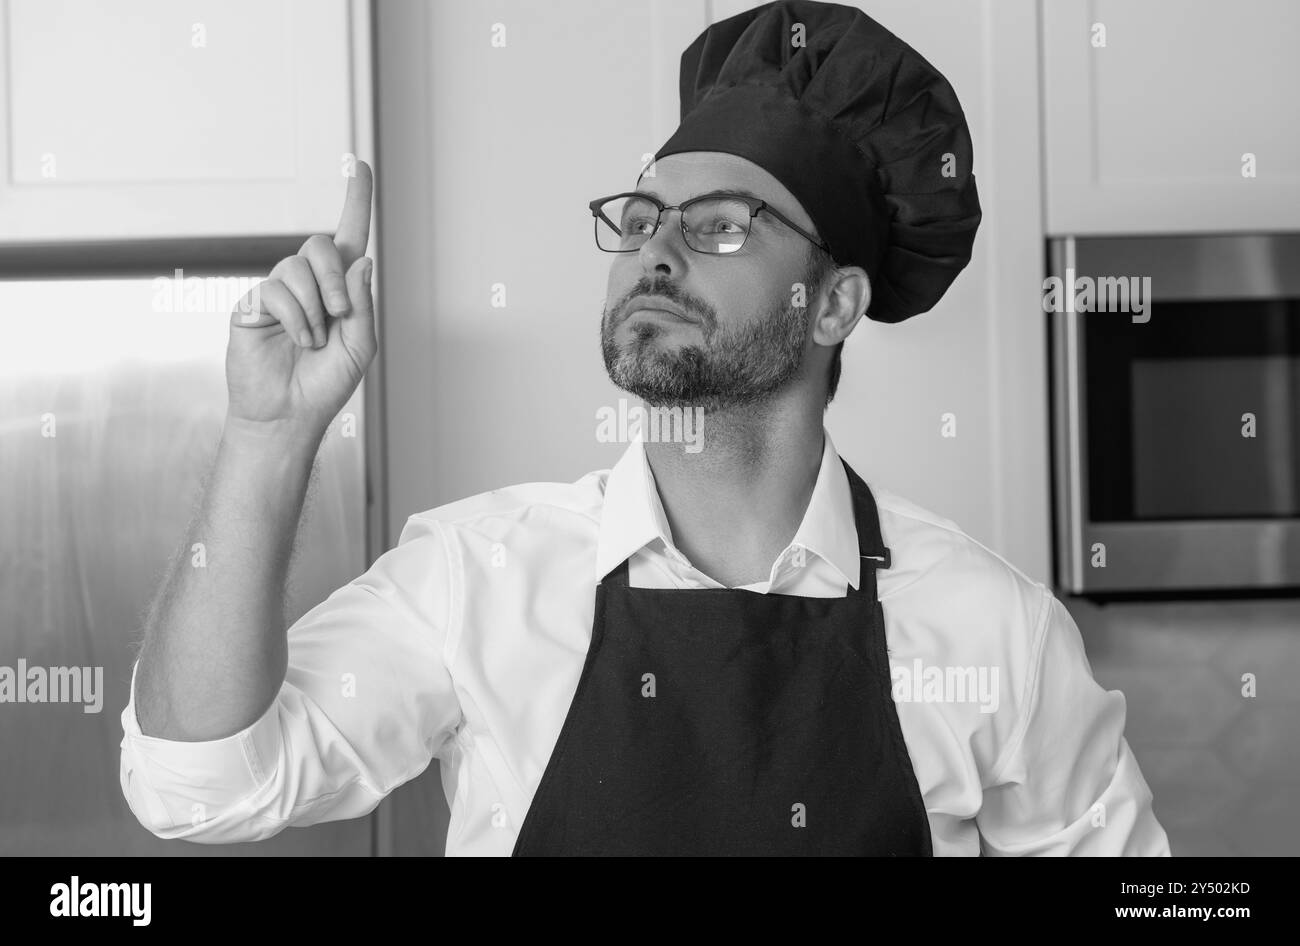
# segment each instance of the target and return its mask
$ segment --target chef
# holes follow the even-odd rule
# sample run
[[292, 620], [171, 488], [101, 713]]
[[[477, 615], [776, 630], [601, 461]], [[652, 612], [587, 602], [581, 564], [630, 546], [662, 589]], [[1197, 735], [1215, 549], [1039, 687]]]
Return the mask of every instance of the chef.
[[[951, 86], [927, 61], [855, 7], [781, 0], [714, 23], [682, 54], [682, 121], [631, 191], [591, 201], [597, 248], [613, 255], [600, 341], [610, 379], [654, 408], [703, 408], [702, 450], [636, 438], [615, 466], [566, 484], [536, 483], [492, 491], [410, 517], [395, 548], [288, 628], [286, 675], [242, 725], [178, 726], [152, 708], [197, 690], [189, 674], [216, 673], [200, 650], [184, 662], [182, 628], [195, 621], [180, 585], [168, 592], [169, 611], [151, 624], [123, 714], [122, 788], [137, 818], [158, 836], [214, 843], [269, 837], [285, 827], [363, 815], [437, 758], [451, 811], [448, 854], [537, 855], [873, 855], [1169, 854], [1148, 788], [1124, 736], [1125, 699], [1093, 681], [1077, 627], [1052, 593], [943, 518], [865, 481], [838, 455], [821, 419], [838, 383], [841, 345], [863, 316], [894, 323], [931, 309], [969, 260], [980, 216], [967, 123]], [[266, 320], [293, 318], [271, 291]]]

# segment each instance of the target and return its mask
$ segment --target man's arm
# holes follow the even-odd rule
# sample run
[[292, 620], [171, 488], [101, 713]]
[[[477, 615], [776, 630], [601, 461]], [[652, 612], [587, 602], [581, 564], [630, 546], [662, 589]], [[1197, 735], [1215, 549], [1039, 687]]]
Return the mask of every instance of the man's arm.
[[[159, 738], [196, 741], [228, 736], [246, 727], [265, 712], [284, 679], [287, 663], [283, 606], [285, 577], [313, 459], [328, 424], [354, 391], [376, 349], [370, 285], [371, 261], [363, 255], [368, 239], [372, 184], [369, 166], [359, 161], [356, 175], [350, 179], [342, 217], [336, 237], [312, 236], [297, 255], [281, 261], [232, 315], [226, 363], [229, 403], [223, 436], [195, 529], [170, 571], [146, 626], [137, 679], [138, 717], [143, 734]], [[192, 544], [203, 543], [205, 566], [190, 567]]]
[[[244, 729], [264, 713], [284, 680], [287, 663], [284, 611], [284, 589], [288, 563], [318, 442], [282, 436], [227, 420], [200, 512], [166, 578], [148, 620], [136, 678], [136, 709], [142, 732], [161, 739], [196, 741], [220, 738]], [[193, 548], [203, 545], [203, 567], [193, 567]]]
[[[453, 734], [461, 716], [444, 649], [453, 593], [443, 538], [435, 522], [411, 518], [398, 543], [363, 575], [334, 592], [285, 631], [284, 579], [313, 460], [327, 426], [353, 393], [376, 349], [367, 245], [372, 187], [369, 168], [362, 162], [350, 184], [337, 236], [312, 236], [297, 255], [281, 261], [232, 316], [226, 367], [230, 400], [225, 428], [198, 516], [158, 595], [132, 679], [132, 696], [122, 714], [121, 789], [138, 821], [160, 837], [215, 843], [264, 839], [285, 827], [365, 815], [393, 788], [418, 774]], [[191, 565], [195, 543], [204, 545], [202, 568]]]
[[1059, 600], [1044, 587], [1045, 603], [1040, 627], [1035, 630], [1033, 666], [1019, 724], [984, 787], [983, 805], [976, 819], [985, 856], [1070, 855], [1169, 856], [1168, 838], [1153, 813], [1151, 792], [1124, 735], [1126, 704], [1122, 692], [1105, 690], [1094, 680], [1077, 625]]
[[288, 672], [265, 713], [239, 732], [205, 741], [175, 741], [148, 736], [139, 729], [134, 698], [123, 710], [120, 781], [125, 798], [139, 821], [157, 836], [207, 843], [260, 840], [285, 828], [366, 815], [394, 788], [419, 774], [453, 737], [463, 717], [450, 671], [447, 647], [460, 617], [451, 604], [457, 600], [445, 540], [436, 519], [418, 516], [409, 519], [396, 547], [383, 554], [364, 574], [335, 591], [295, 622], [287, 632]]

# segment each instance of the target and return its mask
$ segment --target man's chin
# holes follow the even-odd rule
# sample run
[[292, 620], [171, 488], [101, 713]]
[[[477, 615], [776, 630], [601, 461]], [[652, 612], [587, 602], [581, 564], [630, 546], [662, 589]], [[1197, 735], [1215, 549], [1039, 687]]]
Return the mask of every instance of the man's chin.
[[667, 386], [660, 381], [654, 381], [617, 372], [610, 372], [609, 376], [612, 383], [621, 390], [653, 407], [682, 407], [695, 406], [688, 391], [681, 387]]
[[648, 406], [671, 409], [701, 407], [714, 410], [727, 399], [710, 388], [699, 375], [705, 358], [703, 351], [696, 345], [667, 340], [657, 332], [653, 337], [640, 337], [628, 345], [620, 346], [616, 355], [609, 349], [605, 349], [607, 373], [612, 383], [621, 390], [644, 401]]
[[[697, 357], [703, 357], [698, 335], [692, 335], [654, 325], [651, 331], [621, 330], [616, 334], [616, 343], [621, 351], [639, 359], [649, 359], [660, 363], [681, 358], [684, 353], [691, 352]], [[681, 327], [688, 330], [692, 327], [683, 323]]]
[[642, 401], [651, 408], [693, 410], [700, 407], [707, 412], [718, 411], [728, 406], [731, 400], [728, 396], [716, 393], [709, 393], [684, 385], [673, 386], [610, 372], [610, 381], [622, 391]]

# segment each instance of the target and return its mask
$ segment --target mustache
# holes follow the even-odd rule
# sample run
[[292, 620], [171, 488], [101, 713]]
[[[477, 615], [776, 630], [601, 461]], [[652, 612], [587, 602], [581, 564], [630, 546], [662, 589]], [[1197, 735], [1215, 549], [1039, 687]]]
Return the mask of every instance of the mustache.
[[707, 331], [711, 330], [715, 321], [713, 312], [707, 308], [677, 294], [658, 288], [643, 288], [637, 287], [626, 294], [610, 312], [609, 326], [613, 328], [625, 321], [631, 313], [630, 304], [634, 299], [643, 296], [660, 296], [682, 309], [686, 314], [699, 320], [703, 328]]

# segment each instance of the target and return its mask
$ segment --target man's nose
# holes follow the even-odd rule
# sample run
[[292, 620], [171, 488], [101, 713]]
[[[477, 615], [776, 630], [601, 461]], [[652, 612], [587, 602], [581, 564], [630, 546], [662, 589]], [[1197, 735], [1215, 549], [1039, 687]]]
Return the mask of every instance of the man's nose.
[[644, 270], [665, 272], [669, 274], [680, 273], [685, 270], [687, 257], [691, 251], [685, 244], [679, 220], [673, 214], [680, 214], [680, 210], [669, 208], [662, 212], [657, 230], [641, 247], [639, 251]]

